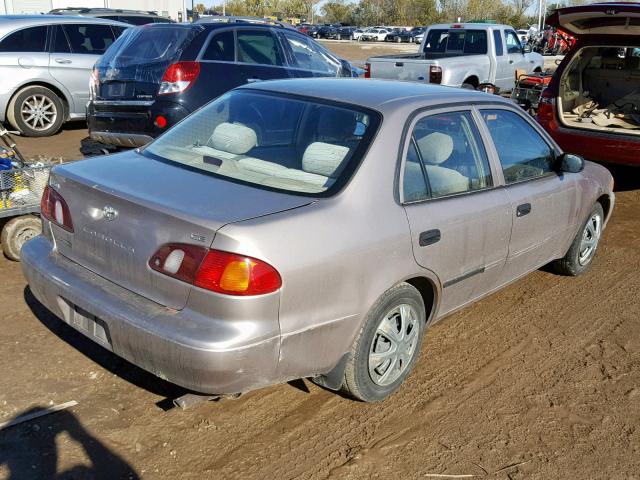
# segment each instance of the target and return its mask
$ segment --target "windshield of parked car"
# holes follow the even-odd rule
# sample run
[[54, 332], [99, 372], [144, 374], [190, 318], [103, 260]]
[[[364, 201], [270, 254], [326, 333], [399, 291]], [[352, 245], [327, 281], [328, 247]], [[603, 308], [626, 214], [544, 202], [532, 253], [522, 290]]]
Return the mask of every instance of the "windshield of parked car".
[[188, 117], [143, 150], [143, 154], [158, 159], [171, 161], [181, 166], [266, 188], [306, 194], [330, 195], [348, 179], [364, 154], [378, 126], [379, 114], [350, 105], [327, 103], [285, 95], [247, 90], [229, 92]]
[[428, 32], [426, 40], [424, 44], [424, 53], [471, 54], [486, 54], [488, 50], [487, 47], [487, 34], [485, 30], [451, 29], [433, 29]]

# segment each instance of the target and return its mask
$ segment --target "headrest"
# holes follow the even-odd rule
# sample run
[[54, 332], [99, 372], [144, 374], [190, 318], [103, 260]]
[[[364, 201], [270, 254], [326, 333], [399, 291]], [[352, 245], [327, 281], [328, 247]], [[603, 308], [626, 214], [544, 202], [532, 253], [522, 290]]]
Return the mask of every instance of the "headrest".
[[324, 140], [333, 140], [343, 142], [352, 136], [356, 127], [356, 116], [353, 112], [333, 107], [322, 107], [318, 116], [318, 125], [317, 132], [319, 137]]
[[341, 163], [345, 158], [349, 151], [348, 147], [330, 144], [322, 142], [314, 142], [307, 147], [303, 155], [302, 164], [302, 170], [308, 172], [328, 177], [332, 177], [337, 174], [337, 170]]
[[257, 144], [257, 136], [255, 130], [240, 124], [226, 123], [226, 122], [218, 125], [214, 130], [209, 142], [213, 148], [234, 154], [239, 155], [245, 154]]
[[446, 161], [451, 155], [453, 151], [453, 140], [449, 135], [438, 132], [434, 132], [417, 140], [417, 144], [424, 161], [430, 164], [437, 165]]

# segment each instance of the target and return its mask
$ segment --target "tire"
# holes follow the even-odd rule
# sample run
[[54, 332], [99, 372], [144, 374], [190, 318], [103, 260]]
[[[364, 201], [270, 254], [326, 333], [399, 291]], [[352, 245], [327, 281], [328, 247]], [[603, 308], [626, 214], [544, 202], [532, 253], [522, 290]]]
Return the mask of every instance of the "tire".
[[38, 217], [31, 215], [26, 215], [14, 218], [5, 224], [1, 234], [0, 239], [5, 256], [11, 260], [20, 261], [20, 251], [24, 243], [28, 240], [41, 233], [41, 222]]
[[[406, 283], [402, 283], [393, 287], [382, 295], [367, 314], [363, 327], [353, 345], [348, 358], [342, 387], [342, 391], [353, 398], [367, 402], [375, 402], [383, 400], [397, 390], [413, 368], [419, 355], [426, 325], [426, 316], [424, 304], [420, 293], [412, 286]], [[405, 332], [399, 346], [402, 350], [402, 355], [392, 355], [387, 358], [383, 355], [393, 349], [393, 342], [397, 342], [398, 329], [397, 321], [401, 322], [400, 330]], [[378, 354], [378, 362], [371, 360], [371, 354]], [[381, 332], [380, 328], [384, 328], [388, 333]], [[390, 341], [391, 336], [395, 337]]]
[[29, 86], [17, 92], [11, 100], [7, 112], [7, 119], [12, 126], [26, 136], [33, 137], [43, 137], [50, 136], [58, 132], [64, 122], [65, 110], [62, 100], [50, 89], [40, 86]]
[[476, 87], [473, 85], [469, 83], [463, 83], [461, 87], [461, 88], [466, 89], [472, 90], [476, 90]]
[[396, 38], [396, 43], [401, 43], [402, 41], [402, 40], [399, 36], [397, 37]]
[[569, 276], [575, 276], [583, 274], [588, 270], [597, 251], [602, 232], [602, 228], [604, 221], [604, 216], [603, 209], [600, 203], [596, 203], [578, 232], [569, 249], [563, 258], [555, 261], [552, 265], [557, 273]]

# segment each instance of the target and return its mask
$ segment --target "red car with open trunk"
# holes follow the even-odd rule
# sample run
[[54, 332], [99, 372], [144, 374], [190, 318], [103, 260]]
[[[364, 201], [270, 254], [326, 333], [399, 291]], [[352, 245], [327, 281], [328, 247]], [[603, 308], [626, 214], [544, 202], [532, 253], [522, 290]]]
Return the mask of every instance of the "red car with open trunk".
[[556, 28], [561, 28], [577, 38], [577, 43], [560, 64], [548, 88], [543, 91], [536, 119], [566, 151], [581, 155], [590, 160], [611, 163], [640, 166], [640, 3], [601, 3], [560, 9], [547, 19], [547, 23]]

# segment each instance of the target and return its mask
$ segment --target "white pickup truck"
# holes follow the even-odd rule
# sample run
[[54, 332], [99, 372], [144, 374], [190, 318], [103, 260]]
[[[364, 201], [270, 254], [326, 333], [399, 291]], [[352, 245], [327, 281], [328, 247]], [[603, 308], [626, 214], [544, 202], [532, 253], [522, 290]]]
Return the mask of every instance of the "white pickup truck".
[[536, 53], [531, 53], [528, 47], [523, 47], [516, 32], [512, 27], [504, 25], [464, 23], [432, 25], [425, 32], [418, 54], [392, 55], [371, 57], [367, 60], [365, 77], [432, 83], [459, 87], [474, 88], [483, 83], [490, 83], [505, 91], [512, 90], [515, 83], [516, 69], [528, 73], [542, 70], [544, 63], [543, 57]]

